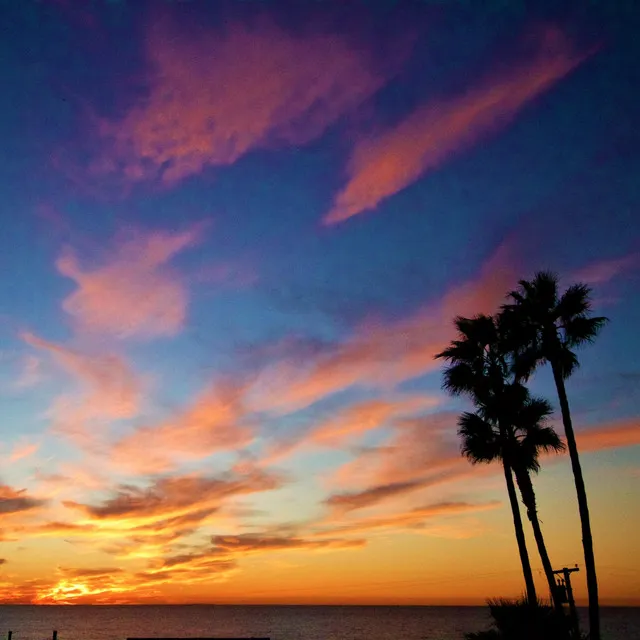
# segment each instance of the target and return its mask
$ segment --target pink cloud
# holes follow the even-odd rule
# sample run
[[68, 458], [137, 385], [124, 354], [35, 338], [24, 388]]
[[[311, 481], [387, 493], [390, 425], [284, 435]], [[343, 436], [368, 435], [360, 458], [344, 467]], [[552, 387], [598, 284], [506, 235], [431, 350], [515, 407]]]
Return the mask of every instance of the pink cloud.
[[573, 273], [570, 277], [570, 281], [578, 281], [593, 285], [605, 284], [622, 274], [637, 268], [640, 264], [640, 255], [635, 253], [619, 258], [600, 261], [591, 263]]
[[[326, 504], [331, 507], [332, 518], [359, 509], [374, 507], [387, 500], [397, 502], [404, 496], [445, 484], [452, 484], [469, 477], [482, 478], [501, 473], [499, 465], [473, 466], [460, 454], [460, 443], [457, 434], [457, 413], [448, 411], [415, 418], [402, 419], [394, 422], [392, 436], [380, 447], [365, 451], [339, 468], [331, 477], [329, 485], [340, 490], [328, 496]], [[640, 420], [631, 418], [579, 429], [576, 433], [579, 449], [583, 452], [595, 452], [608, 449], [631, 447], [640, 445]], [[554, 455], [548, 460], [561, 462], [563, 458]]]
[[24, 440], [15, 444], [9, 456], [9, 462], [12, 463], [29, 458], [35, 454], [40, 447], [40, 443], [29, 442]]
[[49, 354], [62, 369], [69, 374], [78, 387], [76, 393], [66, 392], [55, 400], [50, 411], [56, 428], [81, 443], [88, 444], [94, 441], [98, 434], [97, 429], [115, 420], [120, 420], [134, 417], [138, 413], [141, 401], [142, 385], [123, 358], [115, 355], [86, 354], [40, 338], [30, 333], [25, 333], [21, 336], [26, 343]]
[[453, 155], [469, 147], [482, 138], [506, 126], [527, 103], [549, 88], [585, 59], [585, 55], [575, 51], [559, 31], [549, 28], [542, 34], [537, 52], [527, 61], [500, 75], [488, 74], [461, 96], [421, 106], [397, 125], [375, 137], [363, 139], [356, 144], [348, 164], [348, 182], [337, 196], [332, 208], [325, 218], [325, 223], [336, 223], [376, 207], [379, 203], [410, 185], [426, 172], [440, 166]]
[[167, 265], [177, 254], [195, 243], [198, 237], [198, 229], [192, 228], [179, 233], [155, 232], [148, 234], [132, 234], [106, 257], [99, 266], [86, 268], [82, 266], [73, 252], [68, 251], [58, 259], [56, 265], [60, 273], [75, 281], [78, 288], [64, 300], [63, 307], [82, 330], [113, 335], [120, 338], [169, 336], [177, 334], [184, 324], [188, 302], [187, 288], [179, 276]]
[[407, 318], [387, 323], [374, 319], [361, 326], [347, 339], [337, 346], [323, 351], [315, 358], [309, 358], [302, 365], [298, 359], [286, 359], [267, 367], [257, 378], [251, 393], [250, 404], [253, 409], [285, 413], [308, 406], [329, 395], [356, 385], [371, 387], [392, 387], [398, 383], [434, 370], [440, 366], [433, 356], [443, 349], [454, 334], [452, 320], [457, 315], [495, 312], [516, 278], [509, 251], [502, 246], [483, 267], [476, 278], [453, 288], [439, 300], [425, 306]]
[[223, 32], [207, 32], [202, 27], [183, 33], [166, 19], [151, 24], [147, 39], [147, 55], [152, 69], [146, 98], [130, 110], [120, 122], [103, 123], [102, 133], [112, 146], [96, 170], [119, 171], [130, 181], [158, 178], [168, 184], [201, 171], [205, 166], [230, 165], [252, 149], [280, 143], [302, 144], [316, 137], [339, 118], [359, 105], [381, 87], [386, 79], [361, 50], [337, 35], [314, 33], [294, 35], [265, 20], [256, 20], [253, 25], [227, 24]]
[[475, 471], [460, 454], [457, 432], [457, 413], [447, 411], [416, 418], [408, 418], [394, 423], [393, 435], [381, 446], [364, 452], [339, 468], [330, 481], [332, 486], [341, 488], [341, 494], [348, 488], [349, 496], [343, 500], [337, 499], [334, 506], [358, 504], [358, 508], [374, 505], [382, 499], [414, 491], [457, 479]]
[[426, 395], [416, 395], [385, 399], [364, 401], [352, 404], [343, 409], [333, 413], [331, 417], [320, 421], [304, 433], [296, 433], [294, 437], [279, 441], [266, 451], [266, 462], [270, 463], [284, 456], [290, 455], [299, 450], [320, 447], [337, 448], [342, 447], [368, 432], [379, 428], [400, 417], [435, 407], [440, 402], [440, 398]]
[[196, 399], [194, 403], [172, 417], [157, 425], [145, 426], [137, 429], [117, 442], [110, 453], [111, 462], [142, 473], [155, 473], [175, 468], [180, 462], [202, 459], [216, 452], [237, 450], [251, 443], [254, 437], [254, 430], [247, 420], [243, 403], [243, 389], [233, 385], [219, 385], [211, 388]]

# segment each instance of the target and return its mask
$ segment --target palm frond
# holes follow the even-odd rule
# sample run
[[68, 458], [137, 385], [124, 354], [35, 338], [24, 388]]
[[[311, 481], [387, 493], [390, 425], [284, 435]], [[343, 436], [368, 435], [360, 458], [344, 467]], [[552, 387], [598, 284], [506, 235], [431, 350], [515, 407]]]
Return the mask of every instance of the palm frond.
[[547, 309], [554, 309], [557, 305], [558, 299], [559, 279], [556, 273], [549, 271], [540, 271], [535, 274], [531, 284], [530, 293], [533, 294], [528, 297], [533, 297], [538, 305]]
[[482, 350], [473, 342], [462, 340], [453, 340], [448, 347], [434, 357], [440, 359], [444, 359], [453, 362], [466, 362], [470, 363], [475, 361], [482, 356]]
[[[512, 299], [515, 304], [522, 304], [525, 300], [525, 298], [521, 292], [517, 290], [513, 290], [507, 294], [507, 298]], [[514, 306], [514, 305], [506, 303], [503, 307]], [[521, 284], [525, 281], [521, 281]]]
[[465, 362], [460, 362], [446, 367], [443, 373], [443, 389], [452, 395], [456, 396], [464, 394], [473, 394], [474, 390], [478, 385], [478, 376], [471, 366]]
[[460, 415], [458, 422], [458, 434], [462, 440], [461, 453], [470, 460], [473, 464], [482, 463], [489, 463], [501, 457], [502, 451], [499, 435], [496, 433], [491, 424], [476, 413], [465, 412]]
[[552, 356], [554, 362], [558, 367], [563, 378], [568, 378], [579, 368], [580, 364], [576, 354], [567, 347], [555, 350]]
[[526, 430], [534, 428], [546, 422], [553, 412], [553, 408], [550, 402], [543, 398], [537, 397], [533, 397], [527, 399], [521, 406], [517, 416], [517, 422], [516, 427]]
[[563, 452], [567, 447], [555, 430], [550, 426], [538, 425], [528, 429], [524, 437], [521, 442], [526, 445], [548, 453], [553, 452]]
[[517, 453], [519, 463], [527, 470], [537, 474], [540, 468], [539, 457], [541, 453], [562, 453], [565, 449], [565, 445], [553, 428], [549, 426], [544, 426], [538, 425], [527, 430], [524, 436], [519, 442]]
[[564, 320], [562, 325], [564, 342], [568, 347], [573, 348], [588, 344], [593, 343], [598, 334], [608, 321], [607, 317], [591, 317], [579, 315]]
[[591, 288], [585, 284], [581, 283], [577, 283], [569, 286], [559, 299], [555, 309], [555, 316], [563, 322], [576, 316], [588, 314], [591, 308]]
[[533, 374], [538, 366], [543, 363], [545, 359], [542, 351], [536, 343], [526, 348], [522, 348], [512, 354], [511, 365], [514, 376], [517, 381], [527, 381]]

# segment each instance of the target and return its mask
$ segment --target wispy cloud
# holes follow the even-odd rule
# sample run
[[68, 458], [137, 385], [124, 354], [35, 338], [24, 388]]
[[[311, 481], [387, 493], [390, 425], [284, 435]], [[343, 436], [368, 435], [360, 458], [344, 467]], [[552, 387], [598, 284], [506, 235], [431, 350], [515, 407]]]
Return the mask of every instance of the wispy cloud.
[[218, 505], [225, 499], [234, 496], [277, 488], [280, 483], [278, 477], [264, 473], [257, 473], [252, 476], [236, 478], [214, 478], [195, 475], [185, 476], [175, 476], [160, 478], [145, 489], [130, 485], [121, 485], [112, 497], [99, 504], [86, 504], [67, 502], [65, 506], [80, 510], [91, 521], [103, 521], [123, 522], [127, 525], [134, 521], [138, 524], [147, 524], [172, 517], [183, 516], [205, 506]]
[[[125, 561], [140, 560], [147, 563], [150, 568], [162, 563], [164, 558], [176, 554], [184, 545], [184, 540], [213, 525], [235, 527], [234, 517], [226, 511], [238, 497], [275, 490], [282, 486], [283, 480], [279, 475], [254, 470], [248, 473], [230, 472], [216, 476], [193, 474], [145, 478], [138, 477], [135, 484], [120, 484], [113, 488], [107, 498], [100, 501], [63, 500], [64, 509], [60, 519], [45, 519], [51, 512], [42, 513], [38, 521], [7, 527], [8, 532], [20, 535], [21, 539], [38, 538], [63, 538], [92, 550], [99, 550]], [[16, 512], [42, 506], [44, 502], [6, 488], [6, 508]]]
[[371, 400], [354, 403], [334, 412], [332, 416], [318, 421], [303, 431], [298, 430], [293, 434], [279, 440], [267, 449], [265, 458], [260, 459], [262, 463], [270, 463], [283, 457], [288, 456], [302, 449], [329, 448], [337, 448], [346, 446], [365, 434], [379, 428], [400, 417], [435, 407], [442, 400], [438, 397], [424, 394], [390, 397], [386, 399]]
[[[332, 477], [331, 485], [342, 488], [339, 493], [329, 496], [326, 502], [342, 511], [373, 506], [390, 497], [395, 497], [446, 482], [451, 482], [479, 471], [470, 466], [461, 456], [456, 431], [457, 413], [446, 411], [424, 416], [395, 421], [391, 436], [381, 446], [363, 451], [357, 457], [341, 466]], [[344, 487], [350, 488], [345, 492]]]
[[96, 170], [121, 172], [129, 182], [157, 178], [169, 184], [199, 172], [205, 167], [231, 164], [252, 149], [278, 144], [300, 144], [315, 138], [339, 118], [359, 105], [381, 87], [386, 79], [362, 50], [336, 35], [313, 33], [294, 35], [266, 20], [255, 20], [252, 26], [229, 22], [221, 32], [191, 29], [187, 34], [167, 20], [158, 20], [150, 26], [147, 41], [147, 54], [152, 69], [147, 97], [130, 110], [121, 121], [103, 124], [102, 132], [110, 147]]
[[598, 425], [594, 427], [579, 429], [576, 433], [576, 440], [581, 451], [597, 451], [607, 449], [621, 448], [640, 445], [640, 419], [636, 418], [631, 418]]
[[35, 454], [40, 447], [40, 443], [32, 442], [23, 439], [19, 442], [15, 444], [9, 456], [9, 462], [12, 463], [29, 458]]
[[[330, 535], [341, 535], [364, 534], [380, 529], [385, 530], [392, 529], [400, 531], [405, 530], [415, 531], [419, 530], [432, 535], [463, 538], [475, 535], [477, 531], [476, 527], [471, 531], [443, 525], [442, 518], [467, 514], [495, 509], [500, 507], [502, 503], [495, 501], [472, 503], [459, 501], [453, 502], [442, 502], [419, 506], [408, 510], [381, 516], [369, 516], [345, 522], [342, 515], [332, 516], [327, 521], [333, 523], [329, 528]], [[318, 535], [324, 535], [321, 529]]]
[[475, 143], [482, 138], [506, 126], [523, 106], [550, 87], [585, 59], [585, 54], [575, 51], [563, 35], [555, 29], [549, 28], [542, 34], [537, 51], [528, 61], [516, 65], [509, 71], [498, 74], [490, 72], [461, 96], [428, 103], [420, 107], [397, 125], [373, 137], [367, 137], [356, 144], [348, 164], [348, 182], [336, 197], [332, 208], [324, 219], [325, 223], [336, 223], [376, 207], [381, 202], [416, 181], [420, 176], [442, 164], [455, 154]]
[[452, 319], [457, 315], [494, 312], [514, 280], [512, 259], [506, 246], [500, 248], [482, 268], [478, 276], [470, 281], [451, 288], [442, 298], [427, 305], [403, 319], [387, 323], [373, 318], [360, 326], [344, 342], [320, 350], [316, 357], [307, 358], [302, 365], [299, 359], [284, 359], [266, 367], [256, 380], [249, 402], [254, 409], [286, 413], [308, 406], [329, 395], [356, 385], [372, 387], [392, 387], [398, 383], [434, 370], [440, 365], [433, 358], [453, 336]]
[[572, 281], [578, 281], [593, 285], [599, 285], [607, 283], [615, 278], [640, 266], [640, 254], [634, 253], [622, 257], [594, 262], [591, 263], [571, 274], [569, 279]]
[[49, 354], [60, 367], [69, 375], [78, 388], [76, 393], [65, 392], [55, 400], [50, 410], [56, 429], [74, 439], [80, 444], [90, 444], [100, 435], [97, 431], [109, 425], [111, 421], [134, 417], [139, 410], [142, 391], [142, 385], [126, 361], [121, 356], [84, 353], [43, 339], [30, 333], [23, 333], [22, 338], [27, 344]]
[[263, 535], [257, 534], [243, 534], [235, 536], [214, 536], [212, 540], [214, 548], [232, 554], [241, 554], [256, 553], [268, 551], [295, 550], [320, 550], [351, 549], [364, 546], [367, 542], [362, 539], [343, 539], [331, 538], [319, 540], [315, 539], [307, 539], [295, 536], [272, 535], [267, 532]]
[[395, 498], [399, 495], [415, 491], [424, 487], [424, 481], [421, 477], [417, 479], [391, 483], [370, 487], [361, 491], [353, 492], [345, 492], [331, 495], [324, 501], [328, 506], [342, 512], [360, 509], [390, 498]]
[[[401, 420], [394, 423], [392, 436], [381, 446], [364, 451], [348, 463], [342, 465], [332, 477], [332, 485], [342, 487], [353, 487], [330, 495], [324, 500], [335, 518], [340, 518], [349, 512], [372, 507], [440, 485], [452, 484], [467, 477], [478, 478], [500, 472], [494, 467], [473, 467], [460, 454], [456, 428], [457, 414], [450, 412], [442, 412], [426, 416]], [[584, 452], [592, 452], [640, 445], [640, 422], [636, 419], [626, 419], [577, 430], [576, 436], [580, 450]]]
[[27, 490], [17, 490], [7, 485], [0, 485], [0, 518], [9, 514], [19, 513], [36, 509], [44, 505], [43, 499], [36, 498], [28, 494]]
[[157, 425], [142, 426], [115, 443], [109, 454], [112, 461], [138, 473], [162, 472], [174, 468], [181, 462], [201, 459], [219, 451], [241, 449], [254, 439], [254, 429], [247, 415], [243, 402], [244, 390], [241, 386], [233, 384], [217, 384], [210, 388], [185, 409]]
[[285, 551], [328, 552], [359, 549], [366, 545], [366, 540], [359, 538], [326, 537], [322, 538], [304, 537], [294, 534], [284, 534], [272, 531], [265, 531], [256, 533], [232, 535], [216, 535], [212, 537], [211, 545], [189, 553], [170, 556], [145, 573], [146, 576], [157, 579], [165, 579], [172, 576], [186, 576], [190, 578], [206, 572], [209, 566], [227, 566], [229, 570], [234, 570], [239, 560], [248, 555], [271, 553]]
[[193, 228], [175, 233], [155, 231], [150, 233], [130, 232], [126, 238], [109, 252], [97, 266], [84, 267], [72, 250], [66, 251], [57, 261], [56, 266], [61, 274], [75, 281], [77, 288], [63, 303], [64, 310], [71, 315], [80, 330], [111, 335], [121, 338], [171, 336], [179, 332], [185, 321], [188, 302], [188, 292], [185, 284], [178, 274], [169, 267], [169, 262], [180, 252], [191, 246], [197, 241], [199, 228]]

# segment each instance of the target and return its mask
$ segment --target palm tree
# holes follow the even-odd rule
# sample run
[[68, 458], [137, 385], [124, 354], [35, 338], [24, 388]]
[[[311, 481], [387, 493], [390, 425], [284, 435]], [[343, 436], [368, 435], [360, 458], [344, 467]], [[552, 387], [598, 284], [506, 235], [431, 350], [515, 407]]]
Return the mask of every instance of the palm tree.
[[600, 640], [600, 628], [598, 598], [598, 588], [587, 498], [565, 385], [565, 380], [580, 366], [574, 349], [593, 342], [607, 321], [604, 317], [591, 316], [591, 291], [589, 287], [580, 283], [569, 286], [565, 292], [560, 295], [557, 275], [549, 272], [540, 272], [530, 281], [523, 280], [519, 282], [519, 288], [508, 295], [513, 302], [503, 306], [501, 317], [507, 328], [508, 341], [514, 352], [518, 377], [526, 381], [538, 365], [550, 363], [557, 391], [576, 488], [582, 532], [589, 603], [590, 640]]
[[[477, 404], [488, 404], [493, 396], [500, 393], [503, 387], [508, 364], [498, 348], [498, 329], [496, 323], [492, 317], [480, 315], [470, 319], [459, 317], [454, 320], [460, 336], [435, 358], [442, 358], [450, 362], [444, 372], [444, 388], [453, 395], [468, 395]], [[515, 533], [526, 586], [527, 601], [532, 604], [537, 604], [537, 597], [513, 477], [507, 454], [501, 458], [512, 513]], [[506, 438], [506, 424], [498, 422], [497, 428], [502, 437]]]
[[500, 411], [504, 412], [506, 406], [511, 415], [503, 417], [511, 425], [505, 430], [500, 430], [496, 423], [495, 416], [491, 417], [492, 411], [482, 406], [474, 413], [464, 412], [458, 422], [463, 454], [473, 463], [490, 463], [496, 460], [506, 460], [513, 470], [533, 531], [554, 605], [558, 611], [562, 612], [562, 605], [557, 596], [554, 576], [537, 513], [536, 500], [531, 475], [539, 471], [539, 456], [541, 452], [562, 451], [564, 446], [557, 434], [546, 422], [553, 409], [545, 399], [530, 397], [528, 390], [519, 383], [506, 385], [500, 401]]

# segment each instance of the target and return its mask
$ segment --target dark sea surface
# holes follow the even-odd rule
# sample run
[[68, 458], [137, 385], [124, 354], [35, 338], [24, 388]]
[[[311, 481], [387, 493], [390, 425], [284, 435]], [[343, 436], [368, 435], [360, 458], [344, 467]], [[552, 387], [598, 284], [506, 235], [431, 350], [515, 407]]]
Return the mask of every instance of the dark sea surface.
[[[464, 632], [485, 629], [490, 623], [486, 607], [430, 607], [282, 606], [213, 606], [0, 606], [0, 638], [6, 638], [7, 631], [12, 630], [14, 640], [51, 640], [53, 628], [58, 631], [58, 640], [122, 640], [128, 637], [269, 637], [274, 640], [461, 640]], [[602, 612], [603, 640], [640, 640], [640, 608], [604, 608]]]

